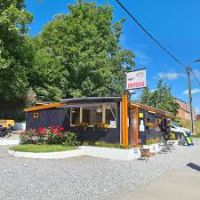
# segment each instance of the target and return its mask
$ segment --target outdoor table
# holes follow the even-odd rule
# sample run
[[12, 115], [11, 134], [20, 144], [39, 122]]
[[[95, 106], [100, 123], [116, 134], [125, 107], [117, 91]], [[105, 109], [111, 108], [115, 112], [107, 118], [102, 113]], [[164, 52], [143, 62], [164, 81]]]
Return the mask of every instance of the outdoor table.
[[141, 151], [141, 155], [140, 159], [146, 160], [147, 161], [149, 159], [150, 155], [150, 149], [148, 148], [141, 148], [140, 151]]

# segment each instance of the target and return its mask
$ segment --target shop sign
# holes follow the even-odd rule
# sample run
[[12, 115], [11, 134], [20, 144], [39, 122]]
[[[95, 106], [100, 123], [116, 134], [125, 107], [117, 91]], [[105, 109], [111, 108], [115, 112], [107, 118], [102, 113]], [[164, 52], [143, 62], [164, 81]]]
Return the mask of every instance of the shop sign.
[[126, 90], [136, 89], [141, 88], [147, 87], [146, 76], [146, 69], [140, 69], [142, 70], [137, 70], [132, 72], [126, 73]]

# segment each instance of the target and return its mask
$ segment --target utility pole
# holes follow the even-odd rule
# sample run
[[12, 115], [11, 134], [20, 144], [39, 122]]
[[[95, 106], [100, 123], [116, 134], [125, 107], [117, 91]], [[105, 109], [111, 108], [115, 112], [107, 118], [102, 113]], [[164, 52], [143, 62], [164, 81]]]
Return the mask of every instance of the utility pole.
[[186, 66], [186, 71], [188, 83], [188, 91], [189, 99], [190, 113], [191, 128], [192, 133], [194, 133], [194, 122], [193, 113], [192, 100], [192, 96], [191, 87], [192, 89], [191, 82], [191, 78], [190, 74], [191, 76], [191, 71], [192, 71], [190, 66], [188, 66], [190, 65]]

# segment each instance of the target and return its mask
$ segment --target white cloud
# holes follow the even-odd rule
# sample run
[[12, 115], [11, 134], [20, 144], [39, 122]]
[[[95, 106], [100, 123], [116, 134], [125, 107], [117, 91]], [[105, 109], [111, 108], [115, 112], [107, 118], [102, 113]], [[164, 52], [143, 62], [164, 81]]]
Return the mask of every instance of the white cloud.
[[142, 51], [134, 50], [133, 52], [135, 55], [135, 61], [137, 65], [144, 66], [149, 65], [151, 62], [150, 58], [144, 53]]
[[179, 77], [179, 73], [174, 72], [170, 72], [168, 73], [158, 73], [157, 75], [159, 79], [173, 80], [178, 78]]
[[161, 72], [157, 74], [157, 78], [156, 79], [171, 80], [175, 80], [181, 77], [185, 77], [185, 74], [183, 73], [172, 72], [164, 73]]
[[[196, 94], [200, 93], [200, 89], [196, 88], [194, 89], [192, 89], [191, 92], [192, 94]], [[184, 90], [186, 91], [183, 91], [183, 94], [188, 95], [188, 90]]]
[[120, 43], [121, 41], [122, 46], [129, 49], [128, 45], [127, 44], [127, 38], [125, 34], [123, 33], [120, 38]]
[[155, 89], [150, 90], [151, 94], [152, 93], [156, 91], [156, 87]]

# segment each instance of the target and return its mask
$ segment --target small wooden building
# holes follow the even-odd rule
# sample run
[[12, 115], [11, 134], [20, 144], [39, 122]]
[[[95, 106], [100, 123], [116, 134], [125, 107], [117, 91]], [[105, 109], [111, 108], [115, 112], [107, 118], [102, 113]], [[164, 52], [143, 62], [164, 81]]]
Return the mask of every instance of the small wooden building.
[[110, 143], [120, 143], [126, 145], [133, 145], [144, 144], [149, 140], [155, 138], [160, 138], [164, 135], [160, 128], [160, 123], [162, 119], [171, 117], [170, 113], [137, 103], [132, 102], [128, 100], [127, 95], [120, 97], [92, 97], [80, 98], [64, 99], [59, 103], [53, 103], [41, 105], [25, 109], [26, 115], [26, 128], [28, 129], [53, 126], [63, 126], [68, 131], [76, 132], [80, 141], [104, 141]]

